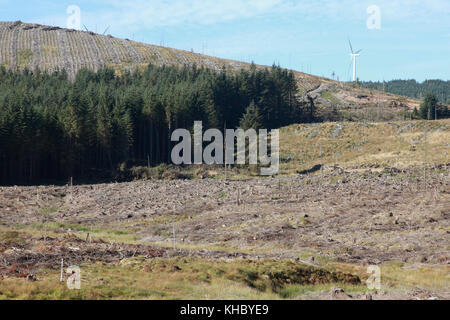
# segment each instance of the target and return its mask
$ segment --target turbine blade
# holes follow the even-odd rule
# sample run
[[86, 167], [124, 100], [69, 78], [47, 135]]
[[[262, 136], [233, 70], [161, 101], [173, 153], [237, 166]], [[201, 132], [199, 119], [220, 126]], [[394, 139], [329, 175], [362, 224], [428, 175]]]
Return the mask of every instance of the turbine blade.
[[362, 49], [359, 50], [354, 53], [357, 54], [358, 54], [362, 52], [364, 50]]
[[351, 42], [349, 38], [349, 43], [352, 55], [353, 54], [354, 54], [353, 48]]

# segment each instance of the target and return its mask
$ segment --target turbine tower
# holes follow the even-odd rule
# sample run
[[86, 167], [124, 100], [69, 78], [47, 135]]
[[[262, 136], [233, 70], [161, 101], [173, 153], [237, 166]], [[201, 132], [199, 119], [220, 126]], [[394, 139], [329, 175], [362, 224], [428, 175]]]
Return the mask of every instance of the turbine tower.
[[356, 65], [357, 59], [355, 58], [359, 57], [362, 50], [362, 49], [355, 52], [354, 53], [353, 48], [350, 40], [349, 38], [349, 42], [351, 53], [350, 55], [353, 62], [353, 82], [355, 82], [357, 78], [356, 75], [357, 67], [356, 69]]

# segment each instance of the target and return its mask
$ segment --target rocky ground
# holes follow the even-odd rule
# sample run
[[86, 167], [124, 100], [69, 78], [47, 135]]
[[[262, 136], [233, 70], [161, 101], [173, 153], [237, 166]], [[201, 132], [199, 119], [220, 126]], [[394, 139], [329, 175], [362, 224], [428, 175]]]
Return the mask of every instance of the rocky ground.
[[[161, 181], [142, 181], [126, 183], [72, 186], [14, 187], [0, 188], [0, 227], [10, 231], [9, 238], [5, 235], [0, 249], [1, 272], [29, 275], [28, 269], [50, 264], [64, 256], [76, 263], [83, 261], [104, 261], [109, 263], [136, 256], [161, 257], [178, 255], [214, 258], [289, 259], [320, 267], [336, 263], [348, 264], [361, 267], [398, 262], [409, 268], [438, 267], [448, 268], [450, 261], [450, 180], [448, 170], [442, 167], [432, 168], [346, 171], [333, 166], [320, 173], [274, 178], [235, 180], [208, 179]], [[26, 243], [33, 242], [35, 246], [23, 245], [10, 230], [26, 230], [32, 234]], [[448, 277], [440, 280], [449, 288], [450, 283]], [[437, 294], [446, 297], [449, 292], [440, 290]], [[67, 237], [78, 239], [68, 243]], [[426, 290], [419, 287], [413, 290]]]

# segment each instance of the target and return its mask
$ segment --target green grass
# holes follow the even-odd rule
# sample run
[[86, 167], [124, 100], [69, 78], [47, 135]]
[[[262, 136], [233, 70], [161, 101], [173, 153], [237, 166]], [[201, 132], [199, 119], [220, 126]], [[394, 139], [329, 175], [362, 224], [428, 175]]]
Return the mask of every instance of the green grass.
[[[422, 267], [411, 265], [398, 261], [389, 261], [379, 266], [381, 270], [381, 277], [382, 291], [387, 288], [402, 289], [402, 290], [407, 289], [419, 288], [436, 292], [445, 292], [450, 286], [450, 267], [445, 265], [437, 266], [429, 265], [431, 266]], [[335, 262], [328, 263], [332, 269], [346, 273], [346, 272], [360, 275], [362, 281], [366, 280], [368, 276], [366, 268], [362, 266]]]
[[352, 295], [357, 294], [361, 294], [369, 291], [364, 284], [358, 285], [349, 285], [345, 283], [336, 283], [332, 284], [308, 285], [302, 285], [294, 284], [286, 286], [278, 292], [281, 298], [286, 299], [301, 299], [314, 298], [322, 293], [326, 292], [326, 293], [330, 292], [333, 287], [337, 287], [343, 289], [346, 294]]
[[19, 68], [23, 68], [29, 65], [33, 60], [33, 54], [32, 50], [28, 49], [20, 49], [22, 50], [18, 50], [18, 64]]
[[20, 245], [22, 245], [26, 243], [26, 241], [18, 231], [3, 231], [5, 232], [0, 232], [0, 242], [9, 246]]
[[65, 233], [69, 231], [83, 239], [87, 233], [90, 233], [92, 237], [106, 241], [122, 242], [131, 244], [138, 243], [140, 239], [134, 232], [136, 230], [130, 229], [125, 230], [123, 229], [112, 229], [95, 226], [87, 226], [79, 224], [74, 224], [51, 221], [49, 222], [35, 223], [31, 225], [27, 225], [15, 226], [23, 232], [28, 232], [31, 234], [44, 234], [56, 236], [61, 233]]
[[339, 104], [343, 103], [330, 92], [328, 91], [325, 91], [321, 92], [322, 99], [323, 98], [327, 100], [336, 105], [341, 105]]
[[41, 214], [46, 215], [50, 215], [59, 211], [60, 210], [56, 207], [43, 207], [38, 210], [38, 212]]
[[85, 264], [80, 266], [82, 279], [81, 290], [77, 291], [68, 290], [65, 284], [58, 281], [59, 277], [58, 271], [48, 270], [37, 276], [41, 278], [39, 282], [31, 282], [21, 279], [4, 279], [0, 284], [0, 299], [140, 299], [273, 299], [292, 298], [296, 289], [306, 291], [315, 290], [309, 286], [319, 283], [330, 286], [345, 285], [353, 290], [361, 290], [361, 286], [351, 276], [327, 271], [284, 260], [277, 260], [251, 261], [245, 260], [221, 261], [197, 258], [145, 259], [141, 257], [122, 260], [119, 265], [100, 263]]

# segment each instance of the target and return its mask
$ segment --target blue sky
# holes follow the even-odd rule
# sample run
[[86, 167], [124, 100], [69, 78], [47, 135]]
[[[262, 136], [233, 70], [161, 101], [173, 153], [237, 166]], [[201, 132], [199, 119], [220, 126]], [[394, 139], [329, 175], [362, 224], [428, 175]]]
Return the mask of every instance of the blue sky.
[[[65, 27], [69, 16], [67, 9], [69, 5], [77, 5], [81, 11], [81, 22], [91, 30], [101, 33], [110, 25], [109, 33], [118, 37], [127, 38], [154, 44], [159, 44], [221, 57], [270, 65], [274, 62], [284, 67], [328, 77], [334, 72], [342, 80], [351, 80], [348, 40], [350, 36], [355, 49], [364, 49], [358, 61], [358, 77], [362, 80], [416, 79], [422, 81], [426, 79], [450, 79], [450, 0], [302, 0], [150, 0], [118, 1], [114, 0], [66, 1], [0, 0], [0, 21], [18, 20]], [[379, 8], [380, 19], [373, 19], [374, 11], [367, 12], [370, 6]], [[368, 21], [380, 21], [380, 29], [374, 29], [372, 24], [367, 25]]]

